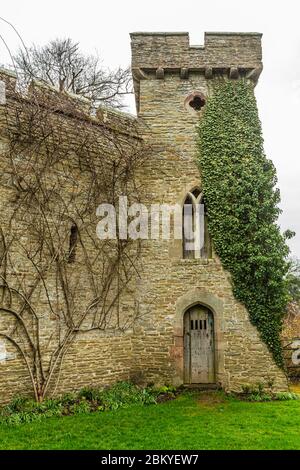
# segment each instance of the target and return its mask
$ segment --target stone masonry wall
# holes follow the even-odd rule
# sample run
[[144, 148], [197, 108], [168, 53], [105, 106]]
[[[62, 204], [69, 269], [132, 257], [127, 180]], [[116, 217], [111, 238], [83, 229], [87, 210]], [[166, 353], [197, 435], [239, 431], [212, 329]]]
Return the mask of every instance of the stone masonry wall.
[[[287, 390], [286, 376], [275, 364], [272, 357], [249, 320], [248, 311], [233, 298], [229, 274], [225, 272], [214, 253], [212, 259], [182, 259], [181, 240], [148, 240], [142, 242], [137, 274], [120, 297], [118, 308], [112, 318], [119, 316], [123, 322], [134, 315], [133, 309], [138, 305], [138, 319], [124, 332], [111, 328], [79, 334], [64, 357], [57, 384], [52, 383], [51, 394], [57, 394], [87, 386], [98, 386], [129, 379], [142, 383], [173, 383], [179, 386], [183, 381], [183, 315], [190, 306], [200, 303], [210, 308], [214, 314], [216, 355], [216, 380], [225, 390], [241, 390], [242, 385], [260, 382], [277, 390]], [[197, 187], [201, 189], [201, 177], [195, 161], [196, 145], [196, 125], [202, 113], [189, 108], [186, 99], [193, 91], [206, 96], [210, 91], [209, 82], [222, 75], [235, 79], [241, 76], [256, 82], [261, 70], [261, 34], [205, 33], [205, 46], [191, 47], [187, 33], [132, 33], [132, 66], [139, 118], [102, 108], [93, 117], [89, 113], [89, 103], [75, 96], [66, 96], [62, 103], [55, 90], [37, 83], [33, 85], [41, 107], [51, 104], [50, 111], [73, 136], [78, 120], [86, 122], [96, 137], [94, 143], [105, 161], [117, 148], [114, 139], [126, 146], [138, 142], [148, 147], [147, 156], [136, 172], [136, 182], [142, 191], [142, 201], [148, 208], [150, 204], [183, 204], [187, 192]], [[15, 77], [7, 72], [0, 72], [0, 157], [1, 183], [0, 187], [1, 227], [7, 230], [8, 220], [15, 207], [13, 182], [7, 172], [8, 129], [11, 117], [20, 103], [14, 95]], [[8, 402], [15, 394], [33, 394], [24, 362], [16, 349], [0, 337], [0, 402]], [[74, 264], [68, 267], [70, 278], [76, 286], [76, 307], [80, 311], [92, 294], [90, 279], [81, 269], [84, 253], [79, 250]], [[45, 297], [36, 297], [36, 307], [41, 318], [43, 351], [48, 355], [49, 336], [57, 334], [53, 317], [47, 308]], [[78, 181], [78, 194], [85, 198], [88, 190], [84, 172], [74, 172], [72, 148], [68, 159], [64, 164], [70, 165], [70, 177]], [[18, 272], [29, 282], [30, 272], [28, 260], [19, 252]], [[24, 237], [26, 243], [30, 242], [26, 233], [26, 221], [19, 220], [15, 227], [16, 239]], [[49, 273], [49, 291], [55, 298], [56, 288], [53, 274]], [[6, 319], [1, 315], [0, 333], [7, 328]], [[30, 91], [21, 106], [30, 106]], [[86, 245], [93, 255], [93, 242], [89, 241]], [[61, 168], [53, 168], [53, 176], [58, 174]], [[68, 192], [68, 183], [60, 190]]]
[[196, 69], [210, 67], [221, 68], [230, 67], [234, 65], [243, 68], [249, 69], [260, 66], [262, 57], [261, 48], [261, 34], [257, 33], [228, 33], [206, 32], [204, 46], [191, 46], [189, 42], [189, 35], [187, 32], [177, 33], [137, 33], [131, 33], [132, 45], [132, 68], [155, 69], [159, 67], [173, 69], [179, 69], [187, 67], [192, 69]]
[[[138, 289], [144, 297], [143, 305], [151, 312], [137, 330], [133, 343], [136, 373], [145, 381], [179, 383], [183, 382], [183, 314], [190, 306], [201, 303], [211, 308], [214, 314], [216, 351], [216, 379], [226, 390], [240, 390], [243, 384], [263, 383], [267, 388], [272, 385], [276, 390], [285, 390], [287, 386], [285, 374], [276, 366], [271, 355], [255, 327], [251, 325], [246, 308], [233, 298], [229, 274], [225, 272], [215, 254], [212, 259], [182, 259], [181, 241], [148, 240], [144, 245], [142, 260], [144, 270]], [[201, 177], [195, 161], [196, 149], [196, 125], [202, 114], [186, 108], [186, 98], [195, 91], [207, 96], [209, 92], [209, 84], [225, 65], [235, 64], [238, 69], [243, 68], [261, 67], [260, 34], [206, 34], [205, 47], [194, 50], [190, 47], [186, 33], [150, 34], [133, 33], [132, 38], [133, 68], [140, 71], [136, 74], [136, 82], [138, 115], [148, 129], [144, 140], [152, 145], [152, 153], [143, 169], [142, 180], [148, 197], [147, 203], [183, 204], [186, 193], [196, 187], [201, 188]], [[218, 73], [207, 76], [205, 70], [212, 65], [218, 68]], [[188, 73], [182, 74], [182, 67], [189, 67]], [[230, 71], [223, 70], [227, 78]]]
[[[85, 149], [90, 154], [94, 151], [108, 163], [115, 152], [138, 152], [141, 140], [139, 136], [137, 118], [104, 108], [99, 109], [96, 117], [89, 116], [88, 103], [73, 96], [58, 97], [56, 90], [38, 84], [33, 103], [31, 94], [23, 97], [15, 92], [15, 77], [3, 70], [0, 74], [3, 94], [0, 109], [0, 201], [1, 205], [0, 222], [0, 243], [1, 277], [3, 273], [5, 247], [2, 242], [2, 233], [14, 241], [9, 253], [14, 263], [7, 262], [6, 278], [15, 287], [14, 278], [21, 279], [25, 290], [30, 291], [30, 286], [34, 285], [35, 273], [26, 255], [26, 248], [30, 249], [34, 241], [27, 224], [36, 214], [18, 215], [20, 197], [16, 189], [17, 182], [13, 173], [10, 158], [14, 158], [18, 165], [24, 158], [24, 174], [20, 174], [20, 180], [31, 177], [27, 170], [25, 153], [10, 154], [9, 138], [16, 130], [16, 119], [24, 119], [24, 114], [39, 101], [40, 109], [45, 109], [49, 123], [53, 123], [56, 137], [68, 136], [66, 142], [60, 141], [61, 148], [67, 143], [69, 147], [63, 160], [53, 165], [47, 175], [44, 190], [60, 183], [60, 197], [65, 201], [70, 201], [70, 206], [63, 220], [56, 220], [53, 206], [54, 229], [58, 226], [65, 239], [65, 249], [67, 254], [70, 225], [67, 215], [72, 215], [72, 204], [84, 205], [90, 189], [84, 165], [80, 169], [76, 162], [77, 145], [81, 142], [78, 134], [81, 127], [87, 126], [87, 139], [90, 133], [92, 144]], [[134, 301], [129, 283], [123, 291], [119, 302], [108, 317], [106, 326], [77, 335], [64, 357], [61, 368], [57, 368], [52, 381], [49, 390], [50, 395], [78, 389], [85, 386], [98, 386], [129, 379], [132, 359], [132, 321]], [[32, 387], [24, 361], [16, 347], [4, 338], [1, 334], [9, 334], [24, 346], [23, 341], [16, 330], [13, 316], [4, 311], [0, 310], [0, 403], [8, 402], [14, 395], [32, 395]], [[57, 275], [52, 269], [45, 276], [49, 299], [47, 299], [44, 288], [36, 289], [30, 300], [39, 319], [40, 329], [40, 345], [46, 371], [49, 356], [56, 345], [59, 334], [63, 335], [64, 325], [61, 331], [59, 317], [65, 308], [63, 292], [58, 285]], [[75, 315], [85, 310], [94, 297], [91, 278], [85, 267], [83, 250], [77, 246], [75, 263], [66, 266], [70, 289], [74, 289]], [[103, 200], [90, 200], [91, 207], [82, 223], [86, 226], [90, 225], [91, 240], [84, 234], [84, 243], [91, 260], [97, 257], [97, 250], [95, 245], [97, 224], [96, 207]], [[28, 312], [24, 311], [22, 315], [30, 331], [34, 331]], [[8, 306], [17, 311], [19, 306], [3, 300], [1, 287], [1, 307]], [[92, 267], [100, 272], [103, 266], [100, 261]], [[41, 163], [47, 157], [41, 153], [37, 158]], [[30, 352], [25, 346], [25, 351], [30, 359]], [[105, 173], [101, 173], [102, 165], [99, 174], [105, 179]], [[36, 224], [40, 221], [37, 213]], [[116, 295], [113, 289], [111, 296]]]

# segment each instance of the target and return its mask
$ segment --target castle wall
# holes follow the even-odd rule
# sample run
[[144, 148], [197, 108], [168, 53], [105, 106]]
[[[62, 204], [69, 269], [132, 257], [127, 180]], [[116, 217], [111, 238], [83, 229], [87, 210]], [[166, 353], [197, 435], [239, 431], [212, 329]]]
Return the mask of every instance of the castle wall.
[[[14, 91], [15, 78], [5, 72], [0, 73], [5, 93], [0, 110], [0, 193], [1, 208], [0, 217], [0, 285], [0, 403], [8, 402], [15, 395], [33, 395], [33, 390], [24, 358], [17, 346], [19, 343], [32, 370], [32, 353], [22, 327], [16, 320], [13, 311], [21, 317], [37, 347], [37, 329], [32, 307], [39, 320], [39, 344], [46, 374], [51, 355], [63, 339], [66, 329], [65, 317], [69, 308], [72, 320], [76, 324], [82, 312], [88, 311], [90, 306], [97, 298], [97, 290], [111, 308], [108, 314], [101, 317], [101, 308], [94, 312], [100, 317], [93, 318], [93, 310], [81, 327], [84, 331], [77, 334], [66, 350], [54, 371], [48, 390], [49, 395], [75, 390], [85, 386], [103, 386], [121, 380], [129, 380], [132, 360], [132, 327], [134, 312], [134, 301], [131, 282], [126, 283], [118, 302], [114, 302], [118, 279], [113, 278], [108, 296], [102, 286], [110, 274], [106, 256], [97, 257], [102, 246], [96, 235], [97, 222], [96, 209], [101, 202], [107, 202], [112, 192], [104, 186], [110, 183], [112, 162], [119, 162], [132, 151], [137, 156], [142, 141], [137, 132], [137, 121], [133, 116], [100, 108], [96, 117], [90, 116], [85, 101], [72, 96], [61, 97], [50, 88], [36, 84], [37, 92], [22, 96]], [[46, 249], [51, 237], [58, 256], [64, 258], [68, 256], [71, 220], [75, 221], [82, 229], [74, 263], [61, 263], [61, 273], [52, 260], [54, 255]], [[34, 203], [36, 197], [43, 197], [39, 187], [28, 198], [28, 209], [24, 202], [35, 182], [34, 174], [40, 172], [43, 181], [42, 190], [50, 195], [50, 203], [45, 205], [46, 219], [41, 217], [37, 208], [44, 207]], [[44, 236], [45, 245], [41, 249], [41, 258], [34, 256], [35, 246], [39, 248], [38, 227], [45, 220], [49, 225]], [[87, 167], [89, 162], [98, 184], [104, 190], [97, 193], [97, 198], [90, 195], [92, 179]], [[27, 142], [28, 122], [34, 121], [35, 112], [39, 118], [32, 125], [33, 136]], [[50, 137], [45, 137], [47, 148], [43, 147], [43, 132], [50, 133]], [[28, 300], [24, 309], [20, 293]], [[115, 248], [113, 242], [108, 253], [112, 256]], [[11, 337], [17, 344], [12, 344], [3, 334]], [[39, 279], [38, 270], [43, 273], [43, 282]], [[7, 282], [10, 287], [4, 291], [3, 285]], [[88, 269], [87, 256], [92, 266]], [[47, 159], [53, 160], [47, 167]], [[123, 189], [117, 185], [115, 191]], [[54, 187], [58, 197], [52, 193]], [[102, 276], [103, 269], [107, 275]]]
[[[38, 84], [23, 100], [14, 92], [15, 78], [5, 72], [0, 75], [0, 112], [1, 228], [6, 234], [10, 228], [9, 221], [18, 204], [16, 185], [23, 183], [12, 178], [9, 147], [14, 122], [38, 102], [39, 111], [45, 109], [50, 123], [57, 126], [52, 138], [58, 140], [65, 155], [63, 159], [49, 168], [46, 179], [48, 190], [54, 181], [59, 181], [61, 195], [66, 201], [73, 192], [76, 181], [76, 199], [72, 196], [67, 216], [72, 212], [72, 204], [86, 204], [90, 182], [84, 169], [74, 162], [86, 149], [77, 130], [84, 126], [89, 145], [88, 150], [98, 158], [95, 168], [99, 182], [105, 182], [106, 163], [110, 164], [114, 155], [121, 150], [126, 155], [144, 145], [148, 153], [135, 171], [135, 182], [139, 188], [141, 202], [149, 208], [151, 204], [183, 204], [187, 192], [201, 185], [201, 177], [195, 161], [196, 149], [196, 125], [202, 113], [189, 108], [187, 98], [193, 92], [208, 96], [211, 81], [222, 75], [232, 78], [245, 77], [256, 82], [261, 71], [261, 34], [206, 33], [204, 46], [191, 47], [187, 33], [133, 33], [132, 37], [132, 64], [139, 119], [126, 114], [100, 108], [95, 116], [89, 115], [89, 103], [74, 96], [59, 96], [56, 91]], [[209, 259], [183, 259], [181, 240], [160, 240], [142, 240], [140, 256], [136, 262], [136, 273], [122, 292], [105, 328], [97, 328], [78, 334], [64, 355], [61, 366], [57, 368], [49, 387], [49, 393], [57, 394], [87, 386], [99, 386], [126, 379], [144, 383], [183, 384], [183, 317], [186, 310], [197, 303], [208, 307], [214, 315], [216, 380], [225, 390], [241, 390], [242, 385], [262, 383], [277, 390], [287, 390], [286, 376], [275, 364], [265, 344], [261, 341], [257, 329], [251, 325], [247, 310], [233, 297], [229, 273], [224, 271], [216, 255]], [[44, 289], [36, 289], [31, 300], [40, 319], [42, 353], [47, 358], [57, 343], [59, 326], [57, 316], [67, 307], [62, 288], [58, 288], [56, 273], [50, 270], [46, 278], [51, 307]], [[17, 394], [33, 394], [24, 360], [16, 348], [1, 337], [0, 342], [0, 402], [6, 402]], [[75, 263], [68, 265], [66, 273], [72, 290], [76, 317], [94, 299], [95, 291], [92, 280], [100, 285], [103, 280], [97, 277], [103, 268], [103, 262], [95, 262], [93, 280], [85, 264], [85, 251], [78, 247]], [[26, 228], [35, 218], [34, 212], [14, 220], [13, 231], [15, 238], [12, 253], [17, 262], [14, 269], [8, 269], [9, 280], [22, 280], [28, 288], [35, 283], [33, 269], [18, 241], [23, 241], [24, 246], [34, 242]], [[107, 202], [105, 191], [101, 200], [92, 200], [83, 225], [90, 228], [91, 237], [85, 235], [84, 246], [91, 259], [98, 252], [95, 244], [97, 219], [94, 212], [99, 202]], [[6, 315], [0, 316], [0, 333], [12, 331]], [[70, 225], [66, 216], [62, 220], [60, 231], [69, 235]], [[37, 160], [38, 165], [46, 159], [45, 148]], [[68, 251], [68, 237], [62, 250]], [[3, 247], [0, 239], [0, 253], [3, 261]], [[28, 324], [31, 320], [25, 312], [25, 320]], [[68, 138], [62, 138], [61, 129]], [[115, 286], [111, 292], [112, 298], [116, 290]]]

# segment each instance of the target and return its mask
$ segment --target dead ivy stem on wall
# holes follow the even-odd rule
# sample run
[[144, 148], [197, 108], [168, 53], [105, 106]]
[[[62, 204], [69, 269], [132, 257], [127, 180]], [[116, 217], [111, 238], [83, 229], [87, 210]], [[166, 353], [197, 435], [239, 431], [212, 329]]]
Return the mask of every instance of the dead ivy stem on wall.
[[11, 93], [4, 115], [6, 127], [5, 142], [1, 157], [2, 165], [2, 184], [5, 189], [6, 206], [0, 232], [0, 277], [1, 281], [0, 336], [18, 352], [26, 366], [36, 400], [41, 402], [48, 393], [55, 391], [64, 356], [78, 335], [93, 331], [109, 330], [122, 332], [131, 327], [138, 316], [133, 299], [126, 315], [120, 315], [119, 296], [129, 288], [137, 273], [140, 245], [138, 241], [124, 240], [99, 240], [96, 236], [96, 208], [102, 202], [114, 203], [119, 195], [126, 195], [129, 200], [139, 201], [140, 193], [135, 182], [135, 170], [143, 160], [145, 152], [138, 137], [97, 125], [62, 94], [41, 94], [39, 89], [32, 88], [29, 97], [25, 98], [16, 92]]

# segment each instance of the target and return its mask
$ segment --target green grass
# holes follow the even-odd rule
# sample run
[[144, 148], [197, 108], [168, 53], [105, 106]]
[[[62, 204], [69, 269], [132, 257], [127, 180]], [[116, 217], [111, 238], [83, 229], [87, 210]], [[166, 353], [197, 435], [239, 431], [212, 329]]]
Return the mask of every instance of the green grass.
[[60, 418], [50, 418], [43, 421], [11, 427], [4, 425], [0, 425], [0, 449], [150, 449], [296, 449], [300, 449], [299, 421], [300, 417], [300, 401], [256, 403], [243, 402], [232, 398], [225, 398], [221, 391], [212, 393], [192, 393], [179, 396], [176, 400], [157, 405], [143, 406], [135, 405], [115, 411], [72, 416]]

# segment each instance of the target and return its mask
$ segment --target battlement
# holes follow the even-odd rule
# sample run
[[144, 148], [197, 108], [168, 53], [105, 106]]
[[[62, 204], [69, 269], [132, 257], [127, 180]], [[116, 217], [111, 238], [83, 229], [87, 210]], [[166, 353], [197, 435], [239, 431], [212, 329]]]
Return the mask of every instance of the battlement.
[[178, 73], [181, 79], [188, 79], [190, 72], [203, 74], [207, 80], [222, 75], [235, 79], [242, 77], [248, 78], [256, 84], [262, 69], [261, 33], [213, 32], [205, 32], [204, 45], [200, 46], [190, 45], [189, 32], [131, 32], [132, 68], [137, 109], [138, 113], [140, 108], [140, 81], [151, 78], [164, 79], [166, 74], [173, 73]]
[[110, 107], [98, 104], [97, 109], [93, 109], [91, 101], [85, 97], [68, 92], [62, 92], [50, 85], [37, 80], [32, 80], [27, 90], [21, 92], [17, 90], [17, 75], [11, 70], [0, 68], [0, 111], [2, 106], [17, 106], [18, 103], [29, 106], [32, 105], [38, 105], [51, 113], [55, 113], [72, 119], [79, 119], [87, 123], [96, 127], [102, 127], [115, 132], [129, 136], [133, 138], [141, 139], [142, 123], [133, 115], [129, 113], [120, 111]]
[[132, 69], [139, 68], [146, 71], [161, 68], [165, 69], [178, 70], [184, 68], [191, 70], [205, 70], [207, 67], [219, 69], [228, 68], [233, 66], [245, 69], [253, 69], [261, 66], [262, 55], [261, 46], [261, 40], [262, 34], [256, 33], [214, 32], [206, 32], [204, 46], [196, 46], [190, 45], [189, 32], [172, 32], [168, 33], [160, 32], [135, 32], [130, 34], [131, 38], [132, 56]]

